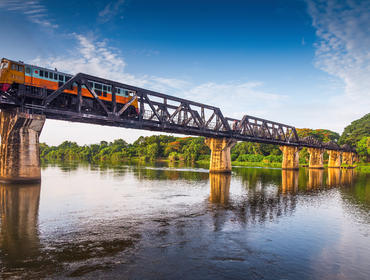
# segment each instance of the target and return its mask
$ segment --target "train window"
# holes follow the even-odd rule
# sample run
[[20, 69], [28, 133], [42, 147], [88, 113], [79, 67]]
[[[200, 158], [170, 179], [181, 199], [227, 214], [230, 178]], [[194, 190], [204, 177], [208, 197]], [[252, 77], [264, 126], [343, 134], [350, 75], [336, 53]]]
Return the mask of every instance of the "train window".
[[1, 65], [0, 69], [3, 69], [8, 68], [9, 64], [8, 61], [5, 61], [1, 63]]
[[66, 76], [66, 82], [72, 78], [71, 76]]
[[89, 80], [88, 84], [90, 88], [93, 88], [93, 82], [90, 82]]
[[53, 79], [53, 73], [51, 72], [49, 72], [49, 79]]
[[107, 91], [110, 92], [111, 92], [111, 86], [107, 86]]
[[95, 83], [95, 88], [99, 90], [103, 89], [102, 88], [102, 85], [97, 83]]
[[107, 86], [105, 85], [103, 85], [103, 91], [107, 91]]
[[59, 75], [59, 81], [64, 82], [64, 76], [63, 75]]
[[12, 70], [16, 70], [16, 68], [17, 68], [15, 64], [12, 64], [11, 67]]
[[44, 71], [42, 70], [40, 70], [39, 76], [42, 77], [44, 77]]
[[44, 71], [44, 77], [47, 78], [48, 78], [48, 72], [46, 71]]
[[54, 75], [54, 80], [58, 80], [58, 76], [55, 72]]
[[28, 66], [26, 69], [26, 73], [29, 74], [31, 73], [31, 70]]

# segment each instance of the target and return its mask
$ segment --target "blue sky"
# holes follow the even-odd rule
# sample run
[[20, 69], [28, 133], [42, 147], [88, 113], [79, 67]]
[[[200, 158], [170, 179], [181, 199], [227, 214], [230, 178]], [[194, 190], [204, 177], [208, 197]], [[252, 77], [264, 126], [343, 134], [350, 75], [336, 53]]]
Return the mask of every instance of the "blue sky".
[[[341, 133], [344, 127], [354, 120], [369, 112], [370, 104], [370, 1], [309, 0], [241, 1], [192, 1], [150, 1], [140, 0], [84, 1], [0, 0], [1, 30], [7, 30], [6, 39], [0, 45], [0, 56], [51, 67], [72, 73], [85, 72], [209, 104], [219, 106], [225, 115], [232, 117], [242, 117], [244, 113], [301, 127], [330, 129]], [[50, 144], [58, 144], [67, 138], [81, 144], [123, 138], [130, 142], [139, 136], [153, 134], [143, 131], [103, 127], [48, 120], [40, 139]]]

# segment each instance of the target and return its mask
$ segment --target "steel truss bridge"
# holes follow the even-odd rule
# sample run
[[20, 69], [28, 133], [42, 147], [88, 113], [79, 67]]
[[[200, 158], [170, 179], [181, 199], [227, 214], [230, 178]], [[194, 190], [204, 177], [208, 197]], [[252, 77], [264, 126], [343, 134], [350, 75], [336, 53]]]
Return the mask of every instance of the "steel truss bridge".
[[[157, 131], [215, 138], [227, 138], [236, 140], [288, 146], [319, 148], [349, 152], [354, 150], [348, 146], [339, 146], [336, 142], [323, 143], [312, 137], [299, 138], [295, 127], [247, 115], [240, 119], [225, 117], [219, 108], [212, 106], [136, 87], [85, 74], [80, 72], [54, 91], [27, 85], [19, 85], [0, 95], [0, 108], [19, 107], [23, 112], [38, 114], [44, 114], [47, 118], [68, 121]], [[112, 90], [112, 102], [102, 101], [90, 85], [90, 81], [110, 85]], [[132, 91], [133, 95], [128, 103], [124, 104], [117, 103], [115, 89], [117, 87]], [[128, 114], [130, 105], [137, 100], [140, 112], [135, 116]], [[86, 87], [93, 98], [83, 97], [81, 93], [82, 86]], [[77, 95], [63, 93], [63, 91], [72, 88], [77, 85]]]

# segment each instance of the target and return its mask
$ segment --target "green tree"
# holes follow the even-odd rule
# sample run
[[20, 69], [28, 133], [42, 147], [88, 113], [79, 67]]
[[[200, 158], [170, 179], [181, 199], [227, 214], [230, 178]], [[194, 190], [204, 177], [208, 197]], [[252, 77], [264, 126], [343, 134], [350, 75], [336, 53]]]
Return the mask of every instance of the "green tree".
[[359, 156], [362, 161], [369, 162], [370, 160], [370, 137], [364, 136], [361, 140], [357, 142], [356, 149], [357, 152]]
[[357, 142], [361, 140], [364, 136], [369, 137], [370, 135], [370, 113], [367, 114], [359, 119], [354, 121], [344, 129], [344, 131], [341, 136], [339, 140], [340, 145], [347, 144], [353, 147], [356, 146]]

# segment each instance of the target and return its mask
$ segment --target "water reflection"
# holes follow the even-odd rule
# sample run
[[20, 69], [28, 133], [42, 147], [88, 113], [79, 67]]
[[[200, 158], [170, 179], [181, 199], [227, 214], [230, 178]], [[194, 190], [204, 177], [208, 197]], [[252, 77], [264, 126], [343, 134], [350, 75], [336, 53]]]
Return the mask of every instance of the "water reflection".
[[231, 174], [223, 174], [211, 173], [209, 174], [210, 186], [210, 195], [209, 200], [213, 203], [218, 203], [223, 205], [227, 205], [229, 201], [230, 184], [231, 180]]
[[341, 172], [339, 168], [328, 168], [327, 185], [331, 187], [340, 186]]
[[1, 256], [4, 261], [16, 266], [23, 262], [27, 259], [37, 255], [39, 252], [39, 248], [40, 244], [37, 227], [38, 219], [38, 214], [40, 195], [40, 183], [36, 184], [28, 185], [0, 185], [0, 193], [1, 223], [0, 240]]
[[282, 170], [282, 193], [284, 194], [288, 192], [292, 193], [293, 192], [294, 193], [298, 191], [299, 175], [299, 170]]
[[[364, 262], [369, 255], [362, 248], [369, 249], [366, 236], [370, 231], [370, 194], [369, 175], [356, 173], [352, 170], [329, 169], [325, 170], [290, 170], [251, 168], [233, 168], [233, 174], [208, 174], [207, 170], [188, 167], [159, 165], [128, 165], [114, 166], [65, 164], [54, 167], [45, 166], [43, 172], [43, 190], [39, 209], [40, 185], [24, 186], [0, 185], [1, 220], [0, 233], [0, 278], [13, 277], [32, 278], [80, 276], [86, 278], [110, 278], [120, 279], [124, 274], [129, 279], [185, 278], [220, 279], [228, 278], [239, 279], [244, 277], [243, 272], [252, 270], [257, 267], [260, 274], [255, 278], [278, 279], [299, 278], [308, 279], [313, 267], [320, 269], [317, 278], [328, 279], [326, 272], [336, 269], [326, 267], [318, 252], [333, 252], [334, 258], [327, 254], [328, 262], [337, 263], [348, 269], [347, 262], [353, 259], [363, 259], [358, 265], [363, 273], [369, 272]], [[208, 271], [215, 271], [221, 274], [210, 275]], [[351, 222], [359, 217], [357, 224]], [[310, 260], [321, 260], [316, 263]]]
[[322, 169], [309, 169], [309, 177], [308, 181], [307, 190], [310, 190], [319, 188], [323, 187], [323, 180], [324, 170]]
[[345, 186], [349, 186], [353, 184], [354, 170], [352, 169], [342, 169], [341, 172], [341, 181], [340, 179], [341, 185]]

